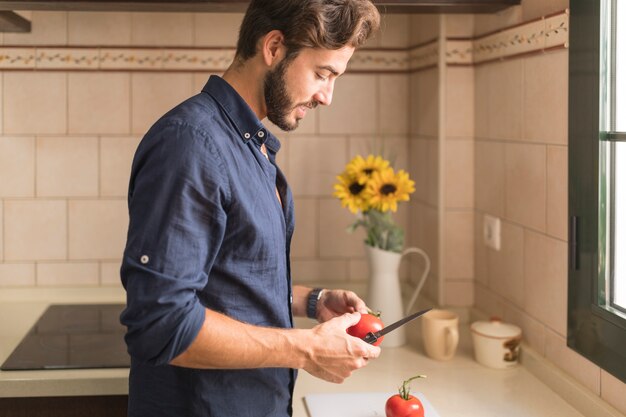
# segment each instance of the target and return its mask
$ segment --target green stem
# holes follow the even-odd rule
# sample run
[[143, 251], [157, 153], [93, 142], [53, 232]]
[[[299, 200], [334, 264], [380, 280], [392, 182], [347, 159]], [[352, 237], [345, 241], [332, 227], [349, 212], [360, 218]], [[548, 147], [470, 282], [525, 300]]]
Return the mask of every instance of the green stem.
[[426, 378], [426, 375], [416, 375], [404, 381], [402, 385], [399, 390], [399, 393], [401, 397], [405, 400], [409, 400], [410, 390], [410, 382], [415, 379], [422, 378]]

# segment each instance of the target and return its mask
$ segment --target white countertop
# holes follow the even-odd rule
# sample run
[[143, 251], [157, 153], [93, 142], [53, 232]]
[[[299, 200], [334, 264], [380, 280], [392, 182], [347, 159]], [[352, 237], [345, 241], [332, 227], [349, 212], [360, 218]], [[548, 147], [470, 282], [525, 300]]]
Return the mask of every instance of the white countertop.
[[[583, 416], [522, 366], [506, 370], [494, 370], [483, 367], [473, 360], [468, 326], [461, 327], [461, 344], [454, 359], [448, 362], [433, 361], [424, 355], [419, 338], [419, 324], [411, 323], [408, 327], [410, 343], [402, 348], [384, 348], [381, 357], [355, 373], [342, 384], [331, 384], [315, 378], [303, 371], [300, 372], [294, 395], [294, 417], [308, 417], [302, 398], [307, 394], [367, 392], [395, 392], [404, 379], [417, 374], [427, 374], [427, 379], [413, 381], [412, 390], [422, 392], [441, 416], [486, 417], [544, 417], [578, 417]], [[59, 396], [72, 395], [122, 395], [128, 392], [128, 369], [83, 370], [0, 371], [0, 397]], [[124, 293], [119, 289], [39, 289], [31, 294], [15, 291], [3, 292], [0, 298], [0, 363], [4, 361], [49, 304], [67, 302], [95, 303], [100, 302], [124, 302]], [[296, 322], [303, 327], [311, 326], [311, 322], [305, 319]]]

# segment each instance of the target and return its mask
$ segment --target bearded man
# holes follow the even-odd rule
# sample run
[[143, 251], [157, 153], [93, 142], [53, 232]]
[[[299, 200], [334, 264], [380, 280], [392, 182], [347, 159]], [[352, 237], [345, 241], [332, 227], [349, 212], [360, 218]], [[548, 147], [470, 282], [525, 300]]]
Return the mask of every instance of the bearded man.
[[[379, 349], [347, 334], [345, 329], [357, 323], [368, 307], [351, 291], [314, 289], [292, 284], [289, 255], [294, 225], [293, 198], [285, 177], [275, 162], [281, 143], [260, 121], [267, 118], [284, 131], [295, 130], [307, 111], [319, 105], [330, 105], [335, 81], [343, 74], [353, 53], [379, 26], [379, 13], [369, 0], [252, 0], [242, 22], [235, 59], [222, 77], [211, 76], [202, 91], [169, 111], [150, 128], [139, 145], [133, 162], [128, 197], [130, 222], [121, 271], [122, 282], [127, 293], [127, 305], [120, 319], [127, 328], [126, 340], [131, 359], [129, 395], [129, 416], [159, 417], [290, 416], [297, 369], [303, 369], [315, 376], [337, 384], [381, 353]], [[312, 329], [293, 329], [293, 315], [314, 317], [321, 323]]]

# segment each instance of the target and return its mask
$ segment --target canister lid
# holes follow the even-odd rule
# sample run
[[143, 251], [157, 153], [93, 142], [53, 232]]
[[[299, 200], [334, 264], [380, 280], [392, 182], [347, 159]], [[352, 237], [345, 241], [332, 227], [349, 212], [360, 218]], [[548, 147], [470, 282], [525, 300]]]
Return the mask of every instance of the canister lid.
[[498, 317], [493, 317], [488, 321], [478, 321], [471, 324], [471, 331], [480, 335], [492, 338], [502, 338], [502, 339], [515, 337], [519, 337], [521, 334], [521, 330], [519, 327], [512, 324], [504, 323]]

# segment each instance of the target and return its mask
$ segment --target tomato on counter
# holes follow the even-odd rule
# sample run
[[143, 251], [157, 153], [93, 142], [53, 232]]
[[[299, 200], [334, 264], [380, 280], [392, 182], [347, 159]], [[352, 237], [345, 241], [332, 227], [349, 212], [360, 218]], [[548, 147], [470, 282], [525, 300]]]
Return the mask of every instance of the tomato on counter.
[[[380, 319], [380, 312], [375, 313], [371, 311], [368, 311], [368, 314], [362, 314], [359, 322], [355, 325], [350, 327], [345, 331], [352, 336], [357, 337], [363, 339], [368, 333], [372, 332], [376, 332], [380, 330], [384, 327], [383, 323]], [[381, 337], [372, 344], [377, 347], [383, 341], [384, 337]]]
[[426, 378], [426, 375], [418, 375], [404, 381], [402, 385], [399, 389], [399, 393], [389, 398], [386, 403], [385, 408], [386, 417], [425, 417], [423, 404], [421, 402], [418, 398], [410, 394], [410, 381], [420, 378]]

